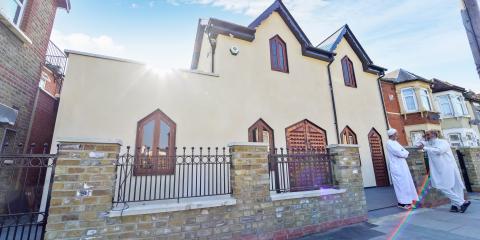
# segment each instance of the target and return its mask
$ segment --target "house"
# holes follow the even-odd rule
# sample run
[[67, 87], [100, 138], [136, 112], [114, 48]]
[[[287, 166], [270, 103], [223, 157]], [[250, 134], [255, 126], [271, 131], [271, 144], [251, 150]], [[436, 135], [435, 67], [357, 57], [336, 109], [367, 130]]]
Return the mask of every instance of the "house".
[[473, 125], [474, 115], [473, 108], [467, 106], [467, 102], [464, 95], [466, 91], [464, 88], [433, 78], [434, 83], [432, 89], [435, 101], [440, 111], [442, 129], [445, 136], [450, 142], [451, 145], [456, 147], [463, 146], [479, 146], [478, 140], [480, 136], [477, 125]]
[[[471, 91], [467, 91], [469, 92], [464, 93], [465, 100], [467, 101], [467, 109], [468, 107], [470, 114], [471, 112], [471, 118], [470, 123], [473, 129], [477, 131], [478, 134], [480, 131], [480, 95], [475, 93]], [[479, 138], [477, 142], [480, 147], [480, 140]]]
[[441, 126], [437, 108], [433, 101], [431, 86], [434, 82], [403, 69], [398, 69], [386, 74], [381, 83], [385, 106], [390, 126], [398, 130], [399, 136], [399, 142], [403, 145], [413, 145], [418, 141], [422, 139], [425, 131], [432, 130], [437, 130], [441, 131]]
[[[284, 147], [299, 149], [313, 149], [325, 151], [329, 144], [359, 144], [363, 178], [365, 187], [390, 185], [384, 152], [387, 124], [382, 102], [379, 80], [385, 69], [374, 64], [346, 24], [319, 45], [314, 45], [309, 39], [281, 1], [276, 1], [247, 27], [213, 18], [199, 21], [192, 60], [191, 69], [160, 74], [139, 62], [112, 57], [74, 51], [68, 51], [68, 66], [54, 134], [53, 143], [63, 139], [84, 138], [121, 139], [124, 146], [131, 146], [137, 154], [156, 155], [172, 155], [174, 147], [193, 146], [224, 146], [233, 141], [268, 142], [271, 149]], [[161, 175], [169, 174], [169, 169], [156, 171], [146, 171], [140, 174]]]
[[[51, 49], [49, 40], [56, 12], [58, 7], [70, 11], [70, 0], [26, 0], [22, 1], [1, 1], [0, 7], [0, 55], [0, 152], [15, 151], [22, 151], [23, 149], [14, 146], [18, 144], [27, 145], [31, 142], [39, 143], [34, 151], [42, 151], [41, 146], [44, 142], [49, 142], [53, 134], [53, 128], [55, 116], [54, 107], [56, 100], [46, 99], [43, 90], [39, 90], [39, 84], [45, 76], [51, 74], [50, 68], [55, 68], [50, 61], [53, 56], [47, 57], [47, 49]], [[58, 73], [54, 81], [61, 82], [63, 73]], [[65, 58], [56, 60], [54, 64], [65, 62]]]

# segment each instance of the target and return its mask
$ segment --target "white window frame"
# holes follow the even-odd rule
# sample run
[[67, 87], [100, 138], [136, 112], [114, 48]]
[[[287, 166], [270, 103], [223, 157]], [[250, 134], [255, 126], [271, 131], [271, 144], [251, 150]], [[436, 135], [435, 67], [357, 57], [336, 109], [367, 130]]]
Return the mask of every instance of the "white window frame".
[[[23, 2], [20, 1], [22, 0], [6, 0], [7, 1], [15, 2], [17, 4], [17, 8], [20, 7], [20, 12], [18, 13], [18, 17], [16, 21], [15, 22], [16, 10], [15, 12], [12, 19], [10, 19], [11, 15], [10, 17], [7, 12], [3, 11], [0, 8], [0, 14], [4, 17], [15, 26], [18, 27], [19, 27], [22, 21], [27, 3], [30, 0], [23, 0]], [[6, 1], [4, 0], [2, 0], [2, 1]]]
[[[443, 118], [444, 117], [453, 117], [455, 116], [455, 112], [451, 100], [450, 96], [447, 94], [445, 95], [441, 95], [436, 97], [437, 99], [438, 108]], [[441, 101], [440, 99], [442, 98], [446, 98], [451, 114], [445, 114], [445, 112], [443, 110]]]
[[39, 83], [39, 87], [44, 90], [45, 90], [45, 89], [47, 82], [50, 82], [49, 76], [44, 72], [43, 73], [42, 71], [41, 76]]
[[[428, 90], [424, 88], [420, 88], [419, 90], [420, 94], [420, 97], [424, 110], [429, 111], [433, 111], [431, 98]], [[423, 101], [425, 100], [424, 97], [426, 97], [426, 101], [428, 102]]]
[[[462, 134], [457, 132], [453, 133], [448, 134], [448, 141], [449, 141], [451, 146], [454, 147], [462, 147], [463, 145]], [[452, 141], [451, 136], [455, 136], [454, 135], [458, 136], [459, 140], [457, 141]]]
[[[416, 92], [414, 88], [405, 88], [401, 89], [401, 91], [402, 99], [404, 107], [404, 108], [407, 113], [416, 112], [419, 110], [417, 101], [416, 96]], [[415, 106], [415, 109], [413, 110], [408, 109], [408, 106], [406, 100], [405, 91], [406, 91], [409, 90], [413, 91], [413, 95], [410, 97], [413, 97], [414, 102]], [[409, 97], [411, 96], [407, 96]]]

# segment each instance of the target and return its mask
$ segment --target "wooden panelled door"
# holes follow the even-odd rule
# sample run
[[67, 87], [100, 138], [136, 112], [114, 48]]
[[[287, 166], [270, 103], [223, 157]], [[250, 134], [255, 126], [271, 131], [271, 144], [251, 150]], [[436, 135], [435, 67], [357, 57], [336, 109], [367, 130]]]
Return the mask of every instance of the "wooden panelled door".
[[312, 149], [318, 151], [325, 152], [327, 144], [326, 131], [306, 119], [291, 126], [286, 129], [287, 148], [292, 149], [299, 149], [303, 150]]
[[[287, 148], [291, 150], [300, 151], [306, 151], [304, 150], [319, 152], [326, 152], [327, 140], [326, 131], [307, 120], [304, 120], [291, 126], [286, 129], [286, 134]], [[324, 175], [322, 172], [323, 167], [316, 164], [296, 164], [297, 161], [301, 161], [305, 158], [299, 157], [294, 159], [290, 159], [294, 161], [288, 164], [290, 189], [293, 191], [301, 191], [318, 189], [316, 184], [317, 180], [316, 177]]]
[[374, 129], [372, 129], [368, 136], [372, 159], [374, 171], [376, 182], [376, 186], [379, 187], [390, 186], [388, 172], [385, 158], [382, 139], [379, 133]]

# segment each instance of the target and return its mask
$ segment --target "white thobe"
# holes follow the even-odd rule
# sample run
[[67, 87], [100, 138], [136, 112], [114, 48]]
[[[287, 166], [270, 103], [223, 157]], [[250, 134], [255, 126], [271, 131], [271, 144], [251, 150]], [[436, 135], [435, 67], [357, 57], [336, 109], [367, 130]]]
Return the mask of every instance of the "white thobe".
[[464, 192], [465, 186], [462, 180], [459, 169], [454, 158], [452, 150], [448, 141], [441, 139], [436, 139], [424, 143], [424, 151], [428, 154], [430, 170], [431, 185], [446, 195], [451, 201], [452, 205], [460, 206], [465, 202], [464, 197]]
[[400, 204], [410, 204], [414, 201], [418, 201], [418, 196], [417, 191], [412, 178], [406, 159], [410, 153], [396, 141], [388, 140], [387, 145], [387, 152], [389, 161], [390, 171], [397, 199]]

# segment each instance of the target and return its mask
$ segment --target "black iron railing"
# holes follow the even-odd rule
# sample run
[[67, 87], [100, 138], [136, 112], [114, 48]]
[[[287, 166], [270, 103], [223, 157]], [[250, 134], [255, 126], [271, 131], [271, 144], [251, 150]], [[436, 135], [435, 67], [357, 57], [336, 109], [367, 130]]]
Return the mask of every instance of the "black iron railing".
[[331, 187], [333, 184], [333, 180], [331, 156], [323, 151], [312, 149], [308, 150], [286, 149], [280, 149], [276, 149], [271, 153], [269, 154], [270, 190], [278, 193], [287, 192], [307, 191], [316, 190], [323, 188]]
[[[14, 150], [13, 146], [6, 146], [9, 151], [0, 153], [0, 240], [7, 239], [43, 239], [44, 230], [48, 213], [48, 203], [52, 185], [51, 176], [53, 176], [56, 159], [56, 154], [45, 154], [48, 149], [48, 145], [43, 145], [43, 154], [34, 154], [35, 148], [35, 144], [31, 144], [25, 154], [23, 145], [15, 146], [19, 149]], [[48, 176], [51, 181], [46, 181]], [[40, 204], [45, 202], [44, 207]]]
[[57, 46], [51, 41], [50, 40], [48, 45], [45, 62], [47, 66], [48, 67], [53, 70], [54, 70], [56, 74], [60, 75], [64, 75], [65, 73], [66, 66], [67, 62], [67, 57], [65, 53]]
[[[191, 149], [184, 148], [173, 151], [157, 149], [156, 153], [170, 153], [163, 155], [151, 156], [144, 154], [132, 154], [127, 147], [127, 153], [120, 156], [116, 165], [117, 171], [116, 191], [113, 201], [115, 203], [122, 203], [173, 199], [177, 199], [208, 196], [225, 195], [231, 194], [230, 175], [231, 156], [227, 152], [225, 148], [207, 148]], [[152, 154], [154, 151], [147, 150], [146, 152]]]

